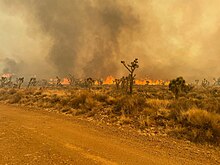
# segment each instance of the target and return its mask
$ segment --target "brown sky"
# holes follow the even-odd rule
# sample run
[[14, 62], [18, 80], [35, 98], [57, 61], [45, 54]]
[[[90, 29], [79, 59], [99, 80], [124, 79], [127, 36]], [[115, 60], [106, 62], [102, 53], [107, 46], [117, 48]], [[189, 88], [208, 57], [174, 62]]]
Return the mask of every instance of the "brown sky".
[[36, 75], [46, 76], [51, 75], [64, 75], [70, 73], [79, 76], [87, 76], [104, 77], [110, 74], [117, 76], [122, 76], [125, 70], [119, 61], [124, 60], [130, 61], [138, 56], [140, 63], [140, 67], [138, 71], [138, 77], [144, 77], [148, 75], [155, 78], [169, 79], [180, 75], [190, 79], [194, 79], [206, 77], [209, 78], [220, 76], [219, 58], [220, 56], [220, 0], [214, 0], [210, 1], [204, 0], [130, 0], [125, 1], [117, 0], [81, 0], [42, 0], [37, 1], [27, 0], [0, 0], [0, 70], [13, 72], [17, 74]]

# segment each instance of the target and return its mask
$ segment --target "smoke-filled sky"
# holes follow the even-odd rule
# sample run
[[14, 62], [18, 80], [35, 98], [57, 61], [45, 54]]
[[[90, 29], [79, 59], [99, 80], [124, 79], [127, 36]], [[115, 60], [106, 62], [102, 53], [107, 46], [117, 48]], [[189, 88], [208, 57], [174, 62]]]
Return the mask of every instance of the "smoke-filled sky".
[[220, 0], [214, 0], [210, 1], [204, 0], [0, 0], [0, 72], [8, 72], [20, 75], [38, 75], [44, 77], [50, 77], [55, 75], [64, 76], [70, 73], [76, 76], [81, 77], [89, 76], [96, 78], [105, 77], [109, 75], [120, 76], [127, 73], [120, 61], [124, 60], [129, 62], [139, 57], [140, 67], [137, 71], [137, 77], [144, 77], [149, 76], [153, 78], [164, 79], [174, 78], [178, 76], [183, 76], [188, 79], [220, 77], [220, 67], [219, 63], [220, 53]]

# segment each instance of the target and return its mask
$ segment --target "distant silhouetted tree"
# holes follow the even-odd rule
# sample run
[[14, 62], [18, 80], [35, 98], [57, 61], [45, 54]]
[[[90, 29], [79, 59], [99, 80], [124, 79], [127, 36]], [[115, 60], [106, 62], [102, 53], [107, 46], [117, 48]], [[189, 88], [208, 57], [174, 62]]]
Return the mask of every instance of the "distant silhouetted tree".
[[121, 61], [121, 62], [129, 72], [129, 74], [128, 78], [130, 83], [129, 86], [130, 84], [129, 89], [129, 93], [131, 94], [133, 93], [133, 89], [134, 81], [136, 74], [135, 76], [134, 72], [138, 67], [139, 69], [138, 61], [137, 57], [133, 62], [130, 63], [132, 64], [126, 64], [125, 61]]

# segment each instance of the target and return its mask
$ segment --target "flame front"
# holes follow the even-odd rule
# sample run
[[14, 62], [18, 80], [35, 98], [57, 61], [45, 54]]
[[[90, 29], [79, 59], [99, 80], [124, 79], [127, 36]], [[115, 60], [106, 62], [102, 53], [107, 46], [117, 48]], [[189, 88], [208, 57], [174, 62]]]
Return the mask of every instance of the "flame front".
[[[143, 79], [137, 79], [133, 82], [135, 82], [135, 85], [167, 85], [165, 86], [169, 85], [169, 82], [171, 81], [166, 80], [168, 81], [159, 80]], [[110, 85], [114, 84], [115, 78], [113, 76], [109, 76], [103, 81], [103, 85]], [[63, 78], [61, 82], [62, 85], [70, 85], [70, 83], [68, 79], [69, 78]], [[52, 84], [56, 84], [57, 80], [58, 79], [50, 79], [49, 83]], [[99, 81], [97, 80], [96, 79], [94, 84], [96, 85], [100, 85]], [[7, 77], [9, 76], [10, 78], [11, 74], [4, 74], [3, 77]]]
[[[136, 79], [135, 82], [136, 85], [148, 85], [146, 84], [151, 85], [168, 85], [169, 83], [168, 79], [167, 81], [162, 80], [158, 80], [144, 79]], [[115, 78], [112, 76], [108, 76], [105, 80], [103, 84], [109, 85], [114, 84], [114, 82]]]
[[105, 85], [110, 85], [114, 83], [115, 78], [112, 76], [108, 76], [103, 83]]

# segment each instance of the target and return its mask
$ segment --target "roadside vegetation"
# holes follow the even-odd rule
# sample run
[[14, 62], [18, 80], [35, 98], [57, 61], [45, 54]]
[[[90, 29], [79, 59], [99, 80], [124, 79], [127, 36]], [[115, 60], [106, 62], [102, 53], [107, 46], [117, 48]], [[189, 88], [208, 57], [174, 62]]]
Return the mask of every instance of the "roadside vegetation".
[[[190, 92], [179, 92], [173, 85], [171, 90], [169, 90], [169, 86], [160, 85], [156, 86], [151, 85], [139, 86], [134, 86], [133, 93], [132, 95], [123, 93], [112, 85], [109, 86], [95, 87], [88, 89], [77, 88], [65, 89], [60, 88], [56, 89], [39, 88], [15, 89], [0, 88], [0, 103], [21, 105], [27, 107], [36, 107], [75, 116], [80, 116], [88, 118], [111, 125], [116, 125], [122, 127], [129, 127], [137, 130], [142, 134], [148, 136], [171, 136], [176, 138], [185, 139], [198, 143], [211, 144], [219, 146], [220, 144], [220, 88], [210, 88], [196, 87], [190, 90]], [[182, 85], [185, 89], [186, 85]]]

